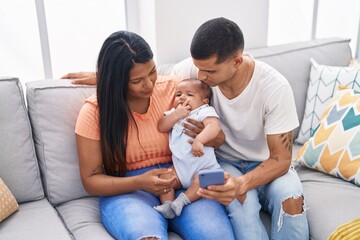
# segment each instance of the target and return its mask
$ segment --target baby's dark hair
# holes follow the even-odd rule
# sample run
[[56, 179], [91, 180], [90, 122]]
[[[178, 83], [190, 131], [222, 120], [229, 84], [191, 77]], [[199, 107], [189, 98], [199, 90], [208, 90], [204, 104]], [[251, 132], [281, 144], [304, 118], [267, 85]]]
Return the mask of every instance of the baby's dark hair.
[[181, 81], [194, 81], [199, 82], [200, 85], [199, 85], [201, 92], [201, 93], [203, 96], [203, 98], [207, 98], [209, 101], [209, 105], [212, 97], [212, 91], [209, 85], [208, 85], [202, 81], [195, 78], [188, 78], [190, 79], [185, 79]]

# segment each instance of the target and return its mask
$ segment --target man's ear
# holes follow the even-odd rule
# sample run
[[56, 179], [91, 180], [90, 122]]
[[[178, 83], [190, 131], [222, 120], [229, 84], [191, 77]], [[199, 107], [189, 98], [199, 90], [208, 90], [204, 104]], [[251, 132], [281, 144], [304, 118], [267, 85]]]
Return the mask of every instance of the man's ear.
[[242, 54], [240, 53], [236, 53], [234, 56], [233, 62], [234, 60], [234, 66], [237, 67], [238, 67], [243, 63], [244, 59]]

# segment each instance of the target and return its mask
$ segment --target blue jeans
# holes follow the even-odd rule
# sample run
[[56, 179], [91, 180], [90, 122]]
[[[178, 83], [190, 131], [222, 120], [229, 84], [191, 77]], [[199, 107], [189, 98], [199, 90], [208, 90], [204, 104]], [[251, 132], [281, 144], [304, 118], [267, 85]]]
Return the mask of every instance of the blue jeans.
[[[291, 166], [288, 173], [267, 184], [247, 192], [245, 202], [242, 204], [236, 200], [227, 206], [230, 219], [232, 223], [236, 239], [251, 239], [256, 240], [265, 239], [269, 239], [267, 232], [260, 218], [260, 213], [261, 208], [271, 214], [272, 218], [270, 235], [270, 239], [283, 240], [302, 240], [309, 239], [309, 233], [308, 224], [306, 216], [306, 206], [304, 202], [303, 207], [304, 210], [301, 214], [291, 215], [284, 212], [282, 206], [282, 202], [290, 198], [295, 198], [303, 197], [303, 191], [302, 186], [295, 169]], [[233, 176], [236, 177], [243, 175], [257, 167], [261, 162], [247, 161], [242, 161], [234, 162], [217, 158], [222, 168]]]
[[[155, 237], [159, 239], [168, 239], [168, 229], [178, 234], [184, 239], [234, 239], [234, 235], [231, 224], [224, 206], [217, 202], [207, 199], [200, 199], [190, 204], [183, 209], [181, 216], [169, 220], [165, 218], [157, 211], [152, 207], [160, 205], [159, 197], [144, 191], [136, 191], [130, 193], [107, 197], [100, 197], [99, 206], [100, 204], [100, 217], [105, 227], [110, 234], [117, 239], [141, 239], [147, 237]], [[127, 172], [127, 176], [131, 176], [138, 175], [155, 168], [161, 168], [168, 167], [172, 164], [165, 164]], [[180, 194], [184, 190], [176, 191], [176, 196]]]

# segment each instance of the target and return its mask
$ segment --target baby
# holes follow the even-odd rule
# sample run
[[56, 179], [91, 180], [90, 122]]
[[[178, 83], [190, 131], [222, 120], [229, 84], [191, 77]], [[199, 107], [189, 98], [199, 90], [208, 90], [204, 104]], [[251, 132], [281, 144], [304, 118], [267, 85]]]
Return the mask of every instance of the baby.
[[[172, 155], [173, 164], [171, 173], [177, 176], [177, 183], [174, 189], [184, 188], [188, 188], [175, 199], [174, 190], [160, 196], [162, 205], [156, 206], [155, 209], [161, 213], [167, 218], [173, 218], [180, 215], [184, 206], [199, 199], [197, 192], [200, 186], [197, 174], [201, 169], [215, 169], [220, 168], [215, 156], [214, 148], [205, 146], [204, 144], [216, 138], [221, 130], [220, 125], [219, 118], [213, 107], [209, 106], [209, 102], [211, 98], [211, 90], [209, 86], [201, 81], [196, 79], [186, 79], [179, 82], [176, 87], [176, 92], [174, 104], [175, 107], [164, 113], [158, 124], [159, 131], [164, 132], [169, 132], [169, 144]], [[191, 118], [200, 121], [204, 124], [204, 129], [194, 139], [185, 134], [183, 124], [186, 118]], [[161, 178], [169, 178], [169, 175], [162, 175]]]

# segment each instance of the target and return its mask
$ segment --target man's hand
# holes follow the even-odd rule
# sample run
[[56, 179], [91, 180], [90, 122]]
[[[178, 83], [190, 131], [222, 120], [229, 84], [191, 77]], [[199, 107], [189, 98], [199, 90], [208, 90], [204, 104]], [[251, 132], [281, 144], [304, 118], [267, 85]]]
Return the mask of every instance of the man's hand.
[[239, 196], [238, 193], [238, 189], [239, 187], [237, 182], [235, 178], [231, 176], [230, 175], [229, 173], [225, 172], [225, 184], [223, 185], [211, 185], [206, 189], [204, 189], [200, 188], [197, 193], [200, 197], [209, 198], [207, 199], [212, 199], [223, 204], [224, 205], [229, 205], [233, 200]]
[[93, 72], [80, 72], [76, 73], [69, 73], [61, 77], [61, 79], [73, 79], [71, 83], [76, 84], [82, 84], [95, 85], [96, 83], [96, 74]]
[[246, 198], [246, 193], [243, 194], [238, 196], [237, 199], [241, 204], [243, 204]]
[[197, 121], [193, 119], [189, 118], [185, 120], [189, 123], [184, 123], [184, 129], [185, 127], [184, 133], [189, 136], [193, 138], [197, 138], [195, 137], [203, 130], [204, 126], [204, 125], [201, 121]]

